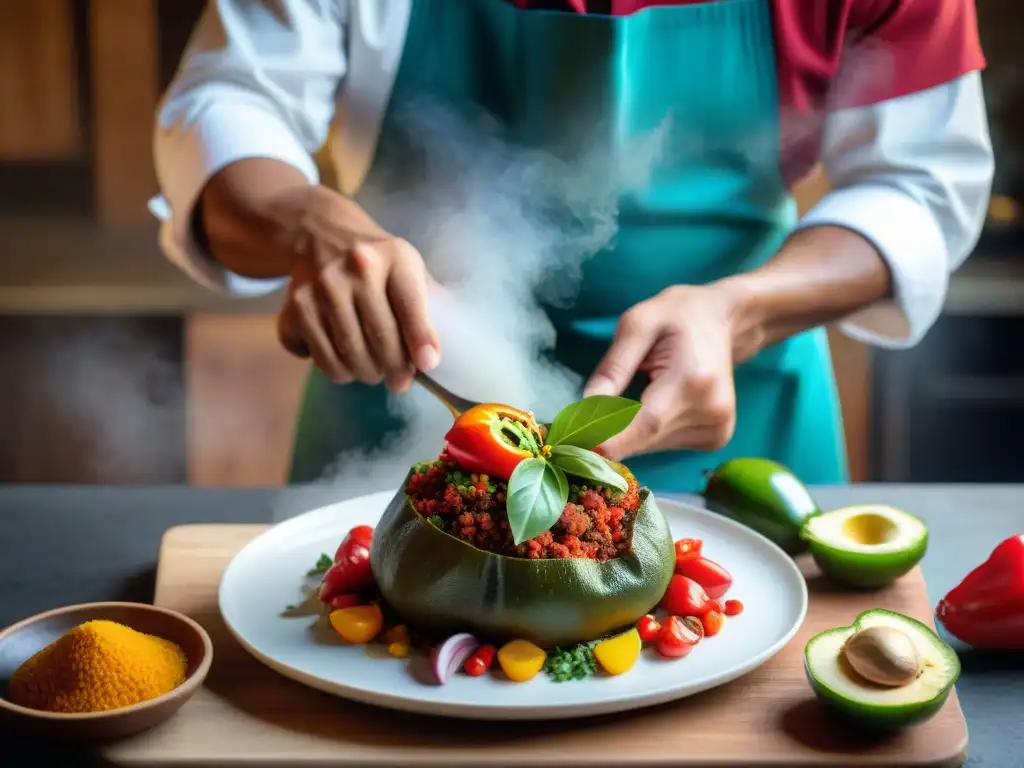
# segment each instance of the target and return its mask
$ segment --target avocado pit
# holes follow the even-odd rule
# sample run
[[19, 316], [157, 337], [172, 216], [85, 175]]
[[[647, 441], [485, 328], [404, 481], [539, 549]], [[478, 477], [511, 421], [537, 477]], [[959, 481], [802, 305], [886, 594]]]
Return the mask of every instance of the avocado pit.
[[901, 687], [914, 681], [921, 672], [921, 656], [911, 638], [899, 629], [885, 626], [872, 626], [860, 630], [852, 635], [843, 645], [843, 654], [850, 667], [859, 675], [870, 682], [889, 687]]
[[960, 674], [960, 663], [955, 651], [937, 635], [931, 627], [906, 615], [882, 609], [872, 609], [857, 616], [851, 625], [831, 628], [814, 635], [804, 648], [804, 668], [809, 684], [817, 697], [857, 725], [873, 730], [898, 730], [924, 722], [942, 709]]

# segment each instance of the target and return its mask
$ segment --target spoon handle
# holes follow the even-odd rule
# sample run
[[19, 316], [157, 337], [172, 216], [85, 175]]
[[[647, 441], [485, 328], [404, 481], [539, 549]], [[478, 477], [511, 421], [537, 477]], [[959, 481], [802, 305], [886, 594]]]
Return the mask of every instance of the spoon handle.
[[451, 413], [453, 418], [457, 418], [465, 411], [479, 404], [478, 403], [461, 397], [452, 393], [420, 370], [415, 373], [415, 380], [437, 398]]

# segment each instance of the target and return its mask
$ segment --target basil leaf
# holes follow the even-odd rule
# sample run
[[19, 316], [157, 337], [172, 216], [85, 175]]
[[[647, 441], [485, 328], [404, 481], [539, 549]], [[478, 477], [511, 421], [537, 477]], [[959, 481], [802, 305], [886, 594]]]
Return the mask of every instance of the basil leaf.
[[551, 446], [566, 444], [586, 449], [593, 449], [625, 429], [632, 421], [641, 406], [639, 402], [622, 397], [606, 395], [595, 395], [569, 405], [556, 416], [548, 431], [546, 443]]
[[607, 460], [592, 451], [570, 445], [556, 445], [551, 448], [551, 462], [568, 474], [577, 476], [614, 489], [620, 492], [624, 492], [629, 489], [626, 479], [613, 469]]
[[541, 458], [530, 458], [522, 461], [517, 465], [510, 478], [506, 498], [507, 516], [516, 546], [549, 530], [561, 516], [568, 499], [568, 481], [563, 471]]

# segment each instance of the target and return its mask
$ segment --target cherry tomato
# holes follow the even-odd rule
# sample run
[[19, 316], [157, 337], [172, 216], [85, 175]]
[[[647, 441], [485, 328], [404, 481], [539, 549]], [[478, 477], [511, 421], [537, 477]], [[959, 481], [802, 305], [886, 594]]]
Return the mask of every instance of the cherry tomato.
[[336, 610], [351, 607], [359, 606], [365, 603], [364, 599], [360, 595], [353, 593], [338, 593], [325, 602], [332, 610]]
[[347, 536], [341, 547], [341, 555], [324, 575], [318, 590], [319, 599], [324, 603], [339, 594], [365, 591], [374, 585], [370, 561], [369, 548]]
[[637, 622], [637, 630], [642, 641], [647, 643], [655, 641], [662, 629], [660, 622], [654, 617], [650, 615], [646, 615]]
[[735, 616], [743, 612], [744, 606], [740, 600], [733, 599], [725, 601], [724, 612], [726, 616]]
[[715, 611], [709, 611], [701, 617], [704, 628], [704, 634], [707, 638], [718, 634], [724, 626], [725, 621], [725, 617], [721, 612]]
[[687, 628], [696, 635], [699, 639], [703, 639], [705, 635], [703, 623], [699, 617], [691, 616], [685, 616], [683, 620]]
[[372, 538], [374, 530], [371, 526], [361, 525], [351, 529], [337, 549], [334, 558], [334, 562], [337, 562], [344, 557], [347, 545], [353, 541], [369, 549], [371, 545]]
[[486, 644], [479, 647], [464, 663], [463, 668], [467, 675], [476, 677], [485, 674], [491, 666], [497, 650], [494, 645]]
[[716, 599], [723, 596], [732, 585], [732, 577], [722, 566], [702, 556], [698, 556], [681, 561], [677, 560], [676, 573], [689, 578], [701, 585], [709, 597]]
[[681, 616], [701, 616], [718, 604], [711, 601], [702, 587], [696, 581], [675, 573], [671, 578], [669, 585], [660, 603], [661, 607], [669, 613]]
[[683, 538], [675, 541], [675, 554], [677, 567], [682, 562], [691, 558], [700, 556], [702, 549], [702, 540], [693, 538]]
[[660, 655], [670, 658], [679, 658], [685, 656], [699, 643], [701, 638], [689, 629], [683, 619], [678, 616], [669, 617], [657, 639], [656, 650]]

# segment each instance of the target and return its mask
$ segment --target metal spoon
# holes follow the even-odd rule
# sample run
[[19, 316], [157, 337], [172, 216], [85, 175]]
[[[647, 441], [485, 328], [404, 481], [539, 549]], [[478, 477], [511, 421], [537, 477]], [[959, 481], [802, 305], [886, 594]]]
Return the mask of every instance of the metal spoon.
[[480, 403], [466, 399], [452, 393], [422, 371], [417, 371], [414, 378], [422, 386], [434, 395], [451, 413], [456, 420], [461, 414]]
[[[481, 404], [481, 403], [461, 397], [452, 393], [422, 371], [417, 371], [414, 380], [434, 395], [450, 412], [455, 419], [469, 409]], [[543, 437], [550, 427], [550, 423], [538, 423]]]

